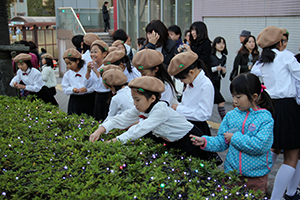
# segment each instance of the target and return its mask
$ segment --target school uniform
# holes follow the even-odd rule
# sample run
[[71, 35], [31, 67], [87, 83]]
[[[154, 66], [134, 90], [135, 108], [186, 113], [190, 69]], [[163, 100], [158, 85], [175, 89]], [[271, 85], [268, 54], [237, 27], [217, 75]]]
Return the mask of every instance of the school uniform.
[[221, 93], [220, 94], [221, 82], [221, 77], [223, 77], [224, 78], [226, 73], [223, 73], [223, 70], [217, 71], [217, 66], [227, 67], [226, 66], [226, 60], [227, 60], [226, 56], [220, 53], [218, 54], [222, 57], [219, 58], [219, 57], [215, 55], [211, 55], [210, 57], [210, 61], [212, 73], [212, 77], [214, 81], [213, 84], [215, 88], [215, 96], [214, 103], [218, 104], [224, 102], [225, 102], [225, 100]]
[[176, 109], [177, 112], [186, 117], [186, 119], [193, 123], [195, 125], [201, 130], [202, 130], [205, 135], [211, 135], [210, 130], [206, 121], [211, 117], [213, 109], [214, 97], [214, 88], [212, 83], [208, 77], [205, 74], [202, 69], [194, 80], [192, 84], [188, 84], [184, 92], [183, 93], [181, 103], [179, 103]]
[[45, 82], [45, 86], [48, 87], [52, 94], [54, 95], [56, 94], [56, 90], [55, 88], [57, 84], [57, 83], [54, 71], [50, 66], [45, 65], [43, 66], [42, 67], [42, 73], [43, 81]]
[[161, 93], [161, 97], [160, 100], [168, 102], [169, 105], [171, 106], [174, 101], [175, 98], [176, 100], [175, 93], [175, 92], [171, 85], [167, 82], [163, 83], [165, 84], [165, 91]]
[[[83, 113], [85, 113], [91, 116], [93, 115], [94, 103], [95, 96], [93, 87], [87, 87], [85, 86], [84, 82], [86, 78], [85, 77], [87, 69], [83, 67], [77, 72], [73, 71], [74, 70], [69, 70], [64, 74], [61, 85], [63, 89], [63, 91], [66, 95], [70, 95], [68, 106], [68, 114], [72, 114], [75, 113], [79, 115]], [[83, 87], [86, 87], [87, 92], [83, 93], [75, 93], [73, 92], [73, 88], [79, 89]]]
[[[90, 73], [90, 78], [88, 79], [85, 78], [85, 83], [86, 87], [91, 87], [94, 89], [95, 93], [95, 101], [93, 102], [94, 108], [93, 113], [93, 117], [97, 120], [102, 120], [106, 119], [107, 116], [109, 111], [109, 107], [112, 95], [110, 89], [106, 89], [102, 82], [102, 77], [100, 76], [99, 78], [92, 70]], [[102, 65], [96, 70], [100, 71], [101, 67], [105, 66], [103, 65]]]
[[112, 98], [110, 103], [108, 115], [105, 121], [110, 117], [120, 114], [124, 111], [133, 107], [134, 107], [133, 99], [131, 93], [131, 89], [127, 86], [125, 86], [125, 87], [117, 91], [117, 92]]
[[127, 76], [128, 83], [135, 78], [140, 77], [141, 77], [141, 73], [133, 66], [131, 66], [132, 72], [130, 73], [127, 69], [126, 67], [124, 71], [123, 73]]
[[83, 54], [82, 55], [82, 60], [86, 61], [85, 62], [83, 66], [85, 68], [87, 68], [88, 63], [91, 61], [93, 61], [91, 57], [90, 56], [90, 50], [85, 50], [87, 51]]
[[201, 136], [203, 135], [202, 131], [195, 126], [191, 123], [186, 120], [184, 116], [181, 115], [168, 106], [165, 102], [157, 102], [153, 107], [149, 113], [140, 112], [134, 107], [125, 111], [121, 114], [113, 117], [110, 117], [107, 121], [100, 125], [106, 129], [106, 134], [114, 128], [123, 129], [128, 127], [140, 119], [140, 117], [145, 119], [139, 122], [139, 123], [132, 126], [124, 133], [118, 136], [117, 135], [117, 139], [123, 143], [131, 140], [135, 140], [142, 137], [146, 135], [150, 132], [156, 137], [162, 138], [167, 147], [180, 149], [182, 151], [187, 153], [187, 155], [191, 155], [205, 160], [209, 160], [211, 153], [202, 150], [198, 147], [192, 144], [189, 137], [190, 134]]
[[267, 89], [266, 90], [275, 103], [274, 120], [275, 121], [274, 128], [274, 139], [273, 148], [280, 149], [296, 149], [300, 148], [300, 133], [299, 135], [300, 125], [299, 121], [300, 119], [300, 106], [296, 102], [295, 98], [297, 94], [295, 84], [295, 79], [300, 80], [300, 65], [292, 53], [288, 51], [280, 51], [276, 49], [271, 50], [276, 53], [276, 57], [272, 63], [264, 63], [266, 64], [258, 63], [255, 64], [252, 71], [261, 73], [265, 85]]
[[24, 73], [20, 68], [17, 72], [15, 78], [14, 76], [9, 85], [14, 88], [13, 83], [14, 82], [20, 83], [22, 81], [26, 87], [25, 90], [29, 91], [29, 94], [33, 95], [37, 95], [37, 97], [41, 99], [47, 103], [50, 103], [54, 105], [58, 105], [58, 104], [54, 97], [50, 92], [48, 88], [45, 85], [41, 72], [39, 71], [35, 68], [28, 68]]

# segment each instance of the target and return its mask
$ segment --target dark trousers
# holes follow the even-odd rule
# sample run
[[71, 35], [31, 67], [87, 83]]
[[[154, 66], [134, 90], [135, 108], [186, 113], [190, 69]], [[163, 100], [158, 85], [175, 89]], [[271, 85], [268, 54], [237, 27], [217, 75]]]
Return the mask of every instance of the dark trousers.
[[110, 29], [110, 25], [109, 20], [104, 20], [105, 26], [104, 32], [108, 31]]

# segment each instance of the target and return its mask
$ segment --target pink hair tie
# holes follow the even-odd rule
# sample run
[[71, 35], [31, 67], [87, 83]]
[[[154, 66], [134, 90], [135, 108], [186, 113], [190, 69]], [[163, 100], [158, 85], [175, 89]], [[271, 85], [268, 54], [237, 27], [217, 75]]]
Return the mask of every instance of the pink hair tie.
[[264, 90], [266, 89], [266, 86], [262, 85], [261, 86], [261, 94], [263, 91]]

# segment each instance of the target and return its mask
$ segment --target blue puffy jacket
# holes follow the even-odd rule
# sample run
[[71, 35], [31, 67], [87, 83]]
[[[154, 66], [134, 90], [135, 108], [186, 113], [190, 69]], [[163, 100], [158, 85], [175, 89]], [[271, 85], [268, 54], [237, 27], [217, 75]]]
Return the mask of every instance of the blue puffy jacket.
[[[227, 113], [220, 126], [216, 137], [208, 136], [203, 136], [205, 139], [205, 145], [200, 147], [203, 149], [208, 151], [219, 152], [225, 151], [229, 146], [229, 148], [224, 165], [225, 172], [236, 170], [243, 176], [256, 177], [264, 176], [270, 172], [272, 165], [271, 147], [273, 143], [273, 128], [274, 122], [271, 113], [264, 109], [257, 109], [255, 110], [251, 108], [246, 111], [240, 111], [237, 107], [235, 109]], [[237, 129], [237, 130], [232, 137], [230, 144], [227, 144], [225, 140], [224, 133], [233, 128]]]

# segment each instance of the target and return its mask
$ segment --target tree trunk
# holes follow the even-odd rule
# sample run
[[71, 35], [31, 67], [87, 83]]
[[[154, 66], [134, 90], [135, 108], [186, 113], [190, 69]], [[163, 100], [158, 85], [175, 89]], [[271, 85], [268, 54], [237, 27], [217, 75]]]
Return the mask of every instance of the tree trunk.
[[[13, 71], [11, 58], [10, 53], [9, 51], [4, 51], [0, 49], [0, 95], [2, 95], [15, 96], [16, 92], [17, 91], [13, 88], [9, 86], [10, 81], [13, 77]], [[10, 45], [9, 32], [8, 23], [7, 4], [7, 0], [0, 0], [0, 45]]]

